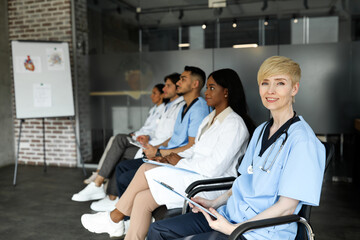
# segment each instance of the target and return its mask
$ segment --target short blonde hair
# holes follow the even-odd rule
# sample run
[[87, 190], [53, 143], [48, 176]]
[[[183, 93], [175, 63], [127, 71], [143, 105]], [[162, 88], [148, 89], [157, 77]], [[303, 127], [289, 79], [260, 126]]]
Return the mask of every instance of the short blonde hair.
[[264, 61], [260, 67], [258, 72], [257, 79], [259, 85], [265, 79], [272, 76], [277, 75], [283, 75], [281, 74], [287, 75], [290, 77], [293, 86], [297, 83], [299, 83], [301, 76], [301, 70], [299, 64], [292, 60], [292, 59], [282, 56], [273, 56], [269, 58], [268, 58]]

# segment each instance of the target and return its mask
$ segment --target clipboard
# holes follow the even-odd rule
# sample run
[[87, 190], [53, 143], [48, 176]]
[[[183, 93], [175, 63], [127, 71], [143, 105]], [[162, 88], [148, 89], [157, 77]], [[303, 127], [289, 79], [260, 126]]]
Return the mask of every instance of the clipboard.
[[217, 217], [207, 209], [185, 196], [181, 194], [175, 190], [174, 189], [174, 188], [165, 183], [159, 181], [155, 179], [152, 179], [156, 182], [167, 189], [173, 192], [179, 196], [183, 198], [194, 205], [208, 213], [208, 214], [216, 219], [217, 219]]
[[137, 141], [132, 139], [131, 137], [127, 137], [127, 139], [129, 142], [131, 144], [142, 149], [144, 149], [144, 148], [141, 144], [141, 143]]
[[180, 168], [175, 166], [168, 163], [163, 163], [147, 159], [143, 158], [143, 162], [156, 165], [163, 166], [175, 169], [184, 171], [195, 174], [200, 174], [194, 171], [183, 168]]

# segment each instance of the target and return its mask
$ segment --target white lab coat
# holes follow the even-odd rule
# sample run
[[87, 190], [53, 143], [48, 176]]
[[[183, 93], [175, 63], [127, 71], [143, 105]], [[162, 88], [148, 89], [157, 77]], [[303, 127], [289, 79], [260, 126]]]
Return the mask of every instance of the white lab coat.
[[[185, 103], [184, 98], [181, 96], [174, 100], [174, 101], [170, 107], [161, 115], [161, 117], [156, 120], [157, 122], [157, 127], [154, 133], [154, 135], [148, 143], [154, 146], [158, 145], [164, 142], [172, 136], [176, 119], [179, 112], [181, 110]], [[142, 149], [139, 149], [135, 156], [135, 160], [137, 158], [141, 158], [142, 156]]]
[[[233, 112], [230, 107], [231, 112], [222, 120], [216, 119], [209, 129], [204, 132], [199, 139], [199, 136], [203, 129], [213, 117], [215, 113], [213, 112], [205, 118], [199, 128], [193, 147], [179, 154], [182, 158], [175, 167], [183, 168], [197, 172], [198, 174], [186, 172], [181, 170], [164, 167], [158, 167], [145, 172], [149, 187], [156, 202], [160, 205], [166, 205], [168, 209], [181, 207], [183, 203], [183, 199], [157, 183], [152, 179], [156, 179], [169, 185], [181, 194], [185, 194], [185, 190], [189, 184], [197, 180], [218, 177], [237, 176], [236, 165], [240, 156], [244, 155], [249, 139], [249, 133], [243, 120], [239, 115]], [[217, 191], [219, 192], [203, 193], [200, 196], [211, 199], [218, 197], [224, 191]]]
[[159, 121], [158, 120], [164, 112], [165, 108], [165, 104], [163, 103], [159, 105], [160, 106], [155, 105], [149, 110], [149, 114], [144, 124], [138, 131], [134, 132], [135, 138], [141, 135], [149, 135], [152, 139], [154, 136], [154, 134], [157, 127]]

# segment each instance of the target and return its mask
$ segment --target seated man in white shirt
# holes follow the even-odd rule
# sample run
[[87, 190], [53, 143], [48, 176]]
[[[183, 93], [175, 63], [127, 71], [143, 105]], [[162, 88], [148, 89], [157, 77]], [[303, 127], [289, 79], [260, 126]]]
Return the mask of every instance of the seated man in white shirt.
[[[171, 100], [164, 98], [164, 93], [163, 89], [165, 85], [163, 84], [156, 84], [152, 90], [152, 95], [151, 93], [150, 97], [154, 105], [149, 111], [149, 114], [143, 126], [138, 130], [127, 135], [121, 134], [117, 136], [120, 137], [132, 137], [133, 140], [139, 140], [145, 137], [150, 139], [150, 136], [154, 136], [157, 125], [162, 114], [164, 113], [166, 104]], [[97, 170], [88, 178], [84, 180], [84, 184], [89, 184], [95, 180], [104, 162], [108, 152], [111, 147], [114, 140], [116, 136], [113, 136], [109, 140], [100, 160], [98, 164]]]
[[[115, 135], [115, 137], [104, 160], [104, 162], [97, 175], [94, 181], [92, 182], [80, 192], [73, 195], [72, 200], [81, 202], [86, 201], [101, 199], [106, 196], [103, 185], [106, 178], [110, 179], [109, 183], [110, 191], [116, 191], [115, 168], [118, 162], [123, 159], [133, 159], [139, 148], [131, 144], [130, 143], [127, 138], [130, 135], [122, 134]], [[180, 74], [174, 73], [165, 77], [165, 85], [163, 89], [164, 93], [164, 97], [170, 100], [160, 118], [158, 119], [156, 129], [153, 134], [153, 137], [148, 131], [149, 136], [141, 135], [137, 138], [145, 138], [155, 142], [162, 142], [168, 139], [172, 135], [173, 129], [177, 115], [181, 108], [185, 104], [183, 98], [178, 96], [176, 92], [176, 83], [180, 78]], [[110, 196], [113, 197], [116, 199], [116, 196]]]
[[[184, 71], [181, 75], [181, 79], [177, 84], [178, 88], [177, 93], [182, 95], [186, 103], [178, 114], [174, 129], [173, 134], [168, 140], [155, 147], [149, 144], [145, 145], [144, 152], [148, 158], [152, 158], [155, 154], [165, 156], [171, 153], [175, 153], [184, 151], [189, 148], [194, 144], [197, 131], [202, 121], [209, 113], [209, 109], [204, 99], [200, 97], [200, 93], [205, 81], [205, 73], [200, 69], [196, 67], [185, 67]], [[116, 175], [117, 191], [111, 192], [112, 188], [107, 187], [107, 192], [109, 196], [99, 201], [92, 203], [90, 207], [95, 211], [105, 211], [114, 209], [117, 199], [111, 201], [112, 195], [116, 195], [120, 197], [126, 189], [128, 185], [131, 181], [137, 169], [141, 166], [143, 162], [142, 158], [137, 158], [137, 159], [121, 161], [116, 168]]]

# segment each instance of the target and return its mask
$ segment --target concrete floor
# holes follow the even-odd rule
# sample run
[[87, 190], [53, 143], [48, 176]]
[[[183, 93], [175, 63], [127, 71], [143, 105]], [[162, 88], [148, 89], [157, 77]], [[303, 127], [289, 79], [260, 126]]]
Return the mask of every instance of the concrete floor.
[[[74, 169], [49, 167], [45, 174], [42, 167], [27, 166], [19, 165], [17, 187], [12, 186], [14, 165], [0, 168], [0, 239], [13, 240], [32, 239], [109, 239], [108, 234], [93, 234], [84, 229], [80, 222], [80, 215], [90, 212], [90, 202], [80, 203], [70, 201], [72, 194], [83, 188], [82, 180], [84, 179], [81, 169]], [[360, 191], [352, 184], [343, 182], [332, 182], [331, 170], [325, 179], [320, 207], [313, 208], [311, 222], [315, 232], [317, 240], [348, 240], [360, 239], [360, 219], [359, 194], [353, 194]]]
[[110, 239], [108, 234], [95, 235], [89, 232], [81, 226], [80, 218], [83, 213], [91, 212], [90, 207], [90, 202], [80, 203], [71, 201], [72, 194], [81, 190], [85, 185], [81, 182], [84, 178], [81, 169], [75, 169], [48, 167], [47, 171], [45, 174], [42, 167], [26, 166], [19, 165], [17, 183], [15, 188], [12, 184], [14, 166], [13, 165], [0, 168], [0, 239], [9, 240], [17, 239], [18, 240], [25, 239], [29, 240], [36, 239], [40, 240], [44, 239]]

